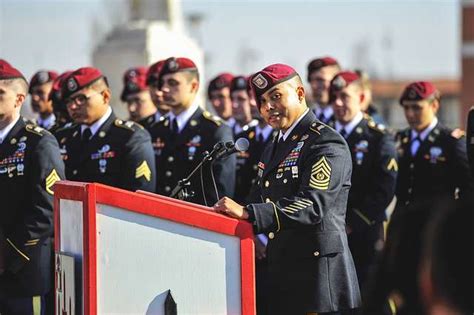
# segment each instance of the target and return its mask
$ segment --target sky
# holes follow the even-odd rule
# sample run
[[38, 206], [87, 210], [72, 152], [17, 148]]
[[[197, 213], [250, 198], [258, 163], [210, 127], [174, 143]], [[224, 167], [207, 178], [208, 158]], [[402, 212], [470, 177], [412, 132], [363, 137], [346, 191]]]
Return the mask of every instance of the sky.
[[[290, 64], [305, 76], [307, 62], [312, 58], [327, 55], [335, 56], [345, 68], [359, 67], [369, 71], [373, 77], [384, 79], [413, 79], [458, 78], [460, 74], [460, 7], [458, 0], [371, 0], [290, 1], [251, 0], [182, 0], [183, 16], [198, 15], [202, 18], [199, 26], [188, 25], [187, 32], [201, 44], [206, 54], [206, 74], [212, 76], [223, 71], [230, 71], [237, 74], [245, 74], [256, 71], [269, 64], [279, 62]], [[91, 54], [96, 44], [105, 38], [114, 26], [125, 21], [127, 17], [124, 0], [0, 0], [0, 57], [9, 61], [23, 71], [26, 76], [31, 76], [36, 70], [45, 68], [63, 71], [91, 64]]]

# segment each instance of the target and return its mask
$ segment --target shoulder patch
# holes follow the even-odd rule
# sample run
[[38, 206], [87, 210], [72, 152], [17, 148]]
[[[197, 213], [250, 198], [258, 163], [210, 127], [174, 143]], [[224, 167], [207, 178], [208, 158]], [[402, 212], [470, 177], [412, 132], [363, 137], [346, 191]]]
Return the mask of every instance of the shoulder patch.
[[208, 111], [204, 111], [203, 113], [203, 117], [208, 120], [214, 123], [218, 126], [220, 126], [222, 124], [222, 120], [218, 117], [213, 115], [209, 112]]

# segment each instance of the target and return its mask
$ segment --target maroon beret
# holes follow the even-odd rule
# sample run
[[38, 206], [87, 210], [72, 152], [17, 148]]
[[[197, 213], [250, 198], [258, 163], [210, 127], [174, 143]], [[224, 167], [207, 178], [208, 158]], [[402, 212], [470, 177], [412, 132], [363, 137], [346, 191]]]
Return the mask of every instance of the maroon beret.
[[127, 70], [124, 75], [123, 79], [124, 87], [120, 97], [123, 102], [126, 98], [129, 94], [137, 93], [148, 89], [146, 82], [148, 69], [145, 67], [139, 67], [133, 68]]
[[31, 93], [33, 88], [38, 85], [41, 85], [50, 82], [54, 81], [58, 76], [58, 73], [54, 71], [42, 70], [37, 72], [36, 72], [31, 79], [29, 85], [29, 93]]
[[170, 57], [164, 61], [163, 67], [161, 68], [159, 76], [160, 78], [165, 75], [184, 71], [191, 72], [198, 72], [197, 66], [195, 64], [192, 60], [184, 57]]
[[234, 77], [231, 73], [221, 73], [213, 79], [210, 82], [208, 86], [208, 95], [210, 98], [210, 93], [215, 90], [219, 90], [226, 87], [229, 88]]
[[275, 86], [294, 77], [298, 75], [296, 71], [291, 67], [287, 65], [283, 64], [273, 64], [268, 66], [262, 70], [252, 75], [249, 79], [251, 88], [254, 94], [257, 104], [260, 108], [260, 97], [266, 92]]
[[237, 76], [233, 78], [230, 85], [230, 91], [231, 93], [238, 90], [244, 90], [248, 92], [249, 92], [248, 77], [242, 76]]
[[421, 81], [411, 83], [405, 88], [399, 101], [402, 106], [405, 101], [415, 102], [427, 99], [434, 97], [439, 97], [439, 92], [431, 82]]
[[330, 81], [329, 96], [330, 97], [329, 102], [331, 103], [334, 101], [335, 97], [335, 93], [340, 91], [348, 86], [355, 81], [359, 80], [360, 76], [356, 73], [351, 71], [343, 71], [336, 74], [336, 76]]
[[61, 101], [61, 87], [64, 80], [64, 79], [72, 73], [72, 71], [66, 71], [55, 78], [53, 82], [52, 89], [50, 93], [49, 98], [54, 101], [52, 102], [57, 102]]
[[146, 84], [149, 85], [155, 85], [159, 82], [160, 74], [164, 64], [165, 64], [165, 60], [161, 60], [149, 66], [146, 76]]
[[19, 78], [25, 80], [23, 81], [27, 82], [22, 73], [17, 69], [13, 67], [13, 66], [3, 59], [0, 59], [0, 80], [15, 79]]
[[78, 91], [89, 86], [94, 83], [98, 80], [102, 78], [106, 80], [101, 71], [95, 68], [91, 67], [84, 67], [78, 69], [74, 71], [68, 76], [66, 77], [62, 83], [62, 87], [61, 89], [63, 98], [66, 99], [73, 94]]
[[328, 56], [320, 58], [314, 59], [308, 64], [307, 68], [308, 82], [310, 79], [310, 75], [311, 73], [320, 69], [324, 67], [329, 66], [335, 65], [339, 66], [338, 62], [335, 58]]

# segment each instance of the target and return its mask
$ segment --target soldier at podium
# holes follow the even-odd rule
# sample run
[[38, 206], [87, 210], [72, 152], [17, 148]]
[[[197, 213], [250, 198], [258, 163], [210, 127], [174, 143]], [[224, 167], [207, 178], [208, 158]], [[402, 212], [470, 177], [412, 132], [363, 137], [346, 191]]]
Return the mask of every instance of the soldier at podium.
[[52, 289], [51, 267], [52, 263], [51, 259], [53, 228], [53, 185], [58, 180], [65, 179], [64, 166], [60, 156], [57, 141], [51, 133], [39, 126], [25, 123], [19, 112], [28, 92], [28, 85], [23, 75], [4, 60], [0, 60], [0, 198], [2, 202], [0, 213], [0, 270], [0, 314], [45, 314], [45, 294]]
[[334, 314], [360, 306], [360, 295], [357, 277], [345, 230], [346, 205], [350, 186], [352, 165], [350, 152], [344, 139], [335, 131], [319, 121], [306, 105], [305, 91], [300, 77], [293, 68], [282, 64], [273, 64], [253, 75], [250, 80], [260, 112], [268, 124], [280, 132], [271, 145], [266, 147], [259, 164], [257, 183], [250, 195], [251, 203], [244, 206], [227, 197], [220, 199], [214, 206], [215, 211], [235, 218], [247, 220], [253, 225], [255, 234], [266, 233], [269, 238], [267, 248], [269, 291], [268, 314]]

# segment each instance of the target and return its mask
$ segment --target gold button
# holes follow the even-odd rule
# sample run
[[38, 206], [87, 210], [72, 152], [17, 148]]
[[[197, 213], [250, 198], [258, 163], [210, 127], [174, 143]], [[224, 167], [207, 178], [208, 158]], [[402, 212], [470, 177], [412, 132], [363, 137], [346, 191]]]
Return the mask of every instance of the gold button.
[[315, 257], [318, 257], [320, 255], [319, 251], [316, 251], [313, 253]]
[[273, 232], [271, 232], [268, 234], [268, 238], [270, 239], [274, 239], [274, 235], [275, 236]]
[[73, 175], [75, 175], [79, 172], [77, 170], [73, 170], [72, 174], [73, 172]]
[[265, 185], [264, 183], [265, 187], [269, 187], [270, 184], [269, 181], [265, 181]]
[[169, 177], [172, 175], [172, 172], [170, 171], [166, 171], [165, 174], [168, 178]]
[[266, 197], [265, 202], [270, 202], [271, 201], [270, 198], [267, 198]]
[[414, 163], [412, 163], [409, 165], [410, 169], [414, 169]]
[[172, 189], [168, 186], [164, 186], [166, 187], [164, 188], [166, 192], [168, 192]]
[[169, 156], [168, 158], [168, 162], [173, 162], [174, 161], [174, 157], [173, 156]]
[[285, 182], [285, 184], [289, 181], [285, 178], [283, 181], [284, 184]]
[[409, 194], [413, 193], [412, 192], [412, 188], [409, 188], [408, 191]]

